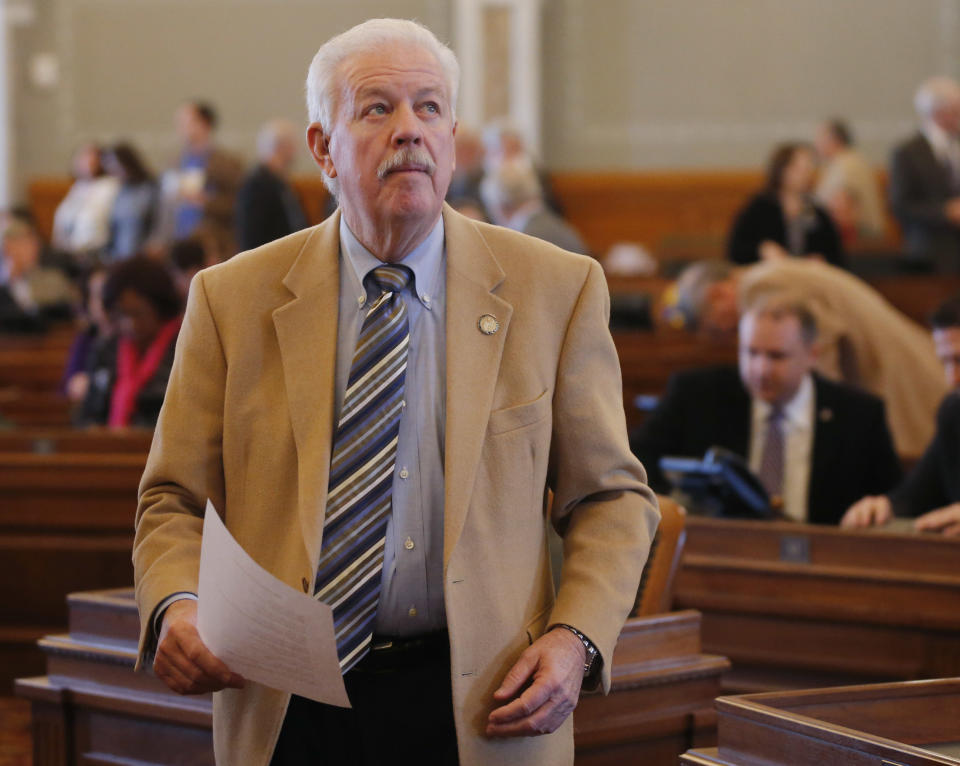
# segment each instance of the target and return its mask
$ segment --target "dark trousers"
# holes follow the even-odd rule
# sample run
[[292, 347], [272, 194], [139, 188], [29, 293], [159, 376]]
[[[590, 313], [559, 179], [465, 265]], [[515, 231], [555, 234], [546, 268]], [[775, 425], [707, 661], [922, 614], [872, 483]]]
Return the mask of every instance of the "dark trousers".
[[291, 699], [270, 766], [374, 766], [415, 763], [425, 766], [457, 766], [458, 760], [452, 703], [449, 651], [433, 649], [426, 653], [391, 655], [389, 651], [371, 653], [345, 675], [344, 682], [353, 708], [348, 709], [329, 706], [294, 695]]

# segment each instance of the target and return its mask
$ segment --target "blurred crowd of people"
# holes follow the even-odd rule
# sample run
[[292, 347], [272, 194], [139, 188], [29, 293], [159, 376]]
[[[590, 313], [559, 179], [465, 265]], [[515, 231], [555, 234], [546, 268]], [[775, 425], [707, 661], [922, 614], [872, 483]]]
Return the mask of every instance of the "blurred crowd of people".
[[[784, 502], [785, 515], [800, 520], [870, 524], [907, 503], [895, 491], [900, 474], [899, 455], [918, 455], [942, 442], [960, 407], [938, 408], [952, 385], [937, 365], [960, 353], [955, 326], [940, 329], [936, 348], [924, 330], [892, 307], [868, 284], [847, 271], [849, 249], [888, 237], [888, 210], [901, 224], [906, 262], [916, 270], [953, 272], [960, 268], [960, 85], [940, 76], [922, 84], [915, 95], [919, 131], [893, 150], [885, 203], [877, 174], [856, 147], [851, 127], [836, 118], [821, 123], [812, 142], [782, 143], [770, 155], [764, 184], [732, 220], [724, 259], [695, 263], [685, 271], [670, 294], [669, 308], [685, 328], [740, 342], [740, 371], [706, 371], [677, 377], [633, 443], [659, 489], [669, 489], [657, 461], [667, 453], [695, 453], [718, 443], [735, 450]], [[10, 209], [0, 220], [0, 330], [40, 330], [51, 320], [80, 318], [62, 384], [78, 425], [153, 426], [162, 403], [190, 280], [199, 270], [308, 226], [308, 216], [289, 178], [302, 139], [296, 126], [280, 119], [267, 122], [256, 137], [256, 163], [252, 168], [216, 142], [217, 114], [209, 104], [189, 101], [178, 109], [174, 123], [181, 147], [175, 160], [157, 177], [132, 144], [82, 145], [72, 160], [73, 185], [55, 212], [51, 241], [45, 242], [28, 210]], [[547, 240], [566, 250], [588, 253], [588, 248], [564, 215], [546, 172], [528, 148], [520, 129], [498, 120], [480, 131], [461, 124], [456, 133], [456, 166], [446, 200], [463, 214]], [[824, 432], [835, 448], [843, 433], [870, 434], [870, 450], [843, 449], [824, 462]], [[765, 449], [771, 442], [779, 445], [779, 475], [771, 479]], [[936, 457], [922, 462], [928, 477], [936, 475]]]
[[74, 405], [74, 420], [78, 425], [153, 426], [159, 413], [172, 363], [175, 343], [190, 282], [196, 271], [308, 226], [306, 215], [288, 179], [301, 141], [294, 125], [278, 119], [264, 125], [257, 137], [255, 166], [249, 170], [239, 156], [219, 146], [215, 140], [218, 117], [212, 105], [197, 101], [181, 104], [174, 120], [181, 151], [158, 177], [131, 143], [120, 142], [106, 147], [87, 142], [76, 151], [71, 164], [72, 184], [55, 212], [50, 240], [46, 242], [29, 210], [15, 207], [0, 217], [0, 331], [40, 332], [59, 319], [76, 319], [80, 326], [69, 353], [62, 390]]
[[900, 226], [903, 238], [902, 253], [911, 270], [956, 273], [960, 268], [960, 85], [948, 77], [933, 77], [918, 86], [914, 100], [919, 130], [892, 150], [885, 207], [877, 174], [856, 147], [851, 126], [839, 119], [830, 119], [819, 126], [813, 143], [789, 142], [776, 147], [768, 160], [765, 185], [735, 217], [728, 240], [727, 257], [740, 264], [787, 257], [814, 257], [842, 267], [846, 262], [845, 250], [882, 245], [887, 233], [887, 209]]

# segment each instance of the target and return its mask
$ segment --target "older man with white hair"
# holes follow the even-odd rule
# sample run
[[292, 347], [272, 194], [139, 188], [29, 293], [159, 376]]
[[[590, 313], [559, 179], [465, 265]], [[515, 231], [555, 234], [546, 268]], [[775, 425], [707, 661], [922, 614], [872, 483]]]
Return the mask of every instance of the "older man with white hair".
[[891, 206], [902, 227], [906, 252], [915, 265], [922, 268], [954, 272], [960, 270], [960, 85], [948, 77], [933, 77], [922, 84], [916, 92], [914, 102], [921, 128], [914, 136], [894, 150], [891, 161], [889, 194]]
[[521, 157], [497, 164], [484, 177], [480, 186], [481, 198], [493, 221], [502, 226], [542, 239], [570, 252], [587, 254], [586, 247], [577, 232], [545, 204], [542, 189], [535, 170], [527, 158]]
[[[340, 207], [327, 221], [203, 271], [194, 280], [168, 392], [141, 487], [134, 558], [142, 630], [141, 659], [178, 693], [214, 692], [214, 742], [218, 764], [562, 764], [573, 763], [572, 711], [584, 680], [609, 688], [612, 651], [635, 594], [659, 514], [642, 467], [628, 450], [616, 352], [607, 328], [608, 295], [597, 263], [517, 233], [469, 220], [442, 203], [452, 174], [458, 65], [452, 52], [418, 23], [383, 19], [366, 22], [326, 42], [308, 72], [309, 147]], [[339, 660], [352, 708], [336, 708], [247, 681], [211, 653], [198, 636], [195, 598], [204, 502], [209, 496], [233, 535], [257, 562], [286, 583], [332, 606]], [[546, 541], [549, 522], [564, 536], [561, 585], [555, 594]]]
[[249, 250], [307, 227], [308, 222], [296, 193], [289, 182], [289, 172], [296, 158], [298, 144], [300, 139], [298, 130], [290, 122], [278, 119], [266, 123], [259, 132], [257, 138], [258, 165], [245, 179], [238, 195], [236, 213], [237, 242], [240, 250]]

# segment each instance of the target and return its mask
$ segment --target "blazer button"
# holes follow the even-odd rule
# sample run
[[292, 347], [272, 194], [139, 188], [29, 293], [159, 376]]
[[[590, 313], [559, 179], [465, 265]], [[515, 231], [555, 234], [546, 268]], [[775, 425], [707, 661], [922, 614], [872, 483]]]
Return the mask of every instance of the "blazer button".
[[304, 593], [308, 593], [309, 591], [309, 584], [308, 579], [304, 577], [301, 582]]

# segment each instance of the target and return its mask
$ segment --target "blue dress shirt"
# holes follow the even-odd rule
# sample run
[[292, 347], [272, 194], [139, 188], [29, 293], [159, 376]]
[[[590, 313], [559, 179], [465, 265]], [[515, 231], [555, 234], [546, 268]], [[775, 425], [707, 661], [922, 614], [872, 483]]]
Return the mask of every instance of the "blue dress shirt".
[[[410, 339], [405, 384], [405, 409], [401, 419], [393, 485], [392, 515], [387, 527], [381, 595], [374, 633], [384, 636], [405, 637], [443, 630], [446, 626], [443, 592], [444, 442], [445, 425], [445, 253], [442, 217], [424, 241], [403, 259], [402, 264], [410, 268], [415, 276], [401, 294], [407, 308]], [[368, 292], [363, 286], [363, 276], [383, 264], [358, 241], [341, 216], [340, 228], [339, 309], [335, 379], [335, 423], [339, 418], [353, 356], [367, 305], [379, 295], [375, 286]], [[156, 609], [153, 623], [157, 637], [165, 610], [172, 602], [184, 598], [196, 599], [195, 593], [177, 592], [165, 599]]]
[[[445, 421], [445, 264], [444, 233], [442, 217], [424, 241], [400, 262], [411, 269], [415, 276], [401, 294], [407, 308], [410, 338], [405, 384], [405, 407], [401, 422], [393, 483], [392, 514], [387, 526], [382, 587], [374, 633], [386, 636], [413, 636], [446, 628], [443, 594], [444, 438]], [[340, 228], [340, 292], [335, 381], [335, 421], [339, 417], [356, 343], [369, 301], [379, 296], [375, 285], [368, 291], [363, 286], [363, 276], [383, 264], [355, 238], [341, 215]]]

